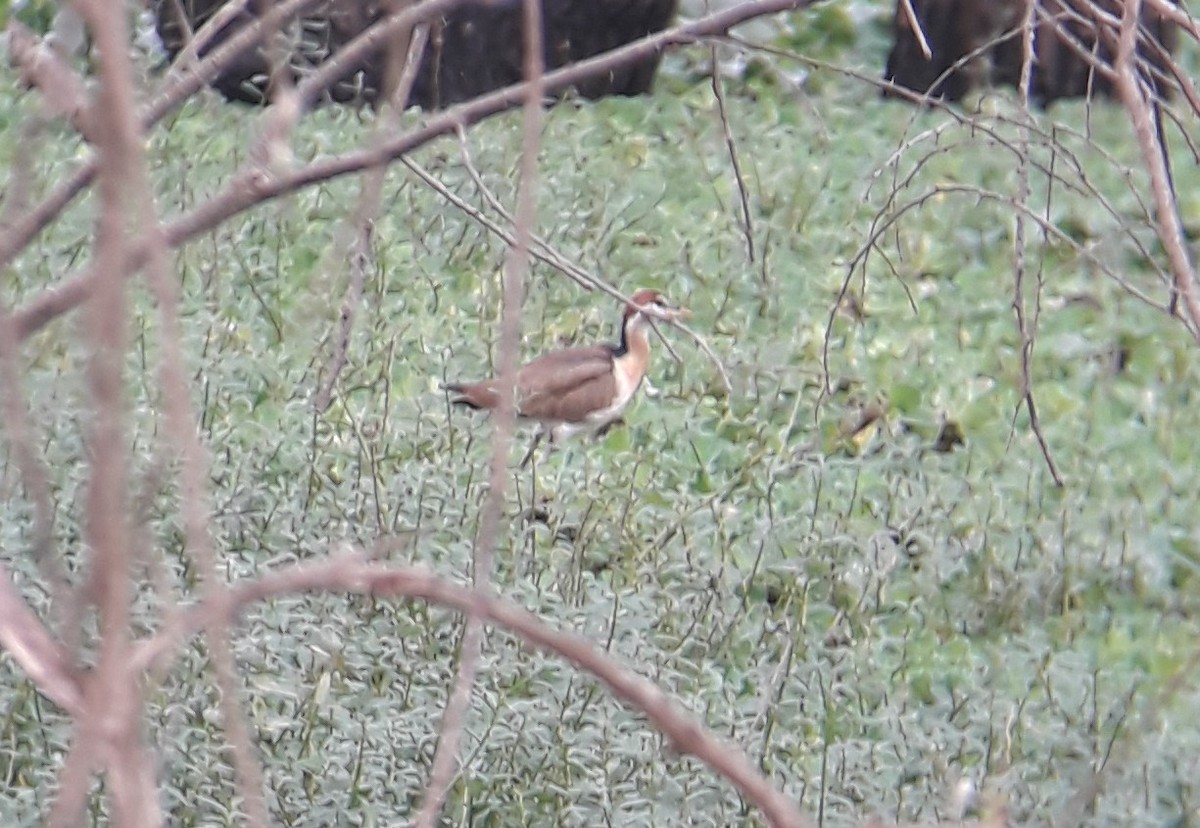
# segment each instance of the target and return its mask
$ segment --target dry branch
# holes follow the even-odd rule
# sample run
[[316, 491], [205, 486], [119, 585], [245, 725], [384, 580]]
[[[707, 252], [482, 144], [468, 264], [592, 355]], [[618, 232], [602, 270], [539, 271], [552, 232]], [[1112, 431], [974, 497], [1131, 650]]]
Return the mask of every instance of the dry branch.
[[[19, 359], [19, 347], [14, 332], [11, 316], [7, 308], [0, 305], [0, 386], [6, 390], [0, 401], [0, 414], [18, 474], [33, 508], [32, 522], [33, 554], [54, 601], [55, 614], [68, 612], [69, 584], [63, 567], [54, 545], [55, 510], [48, 466], [33, 448], [41, 442], [25, 401]], [[7, 637], [0, 628], [0, 646]], [[44, 630], [29, 635], [49, 635]]]
[[[441, 181], [412, 158], [405, 156], [399, 161], [414, 174], [419, 180], [461, 212], [510, 246], [516, 243], [514, 235], [484, 213], [453, 192]], [[586, 291], [592, 291], [601, 281], [555, 250], [543, 239], [535, 235], [530, 239], [536, 246], [531, 248], [530, 256], [552, 267], [571, 279]], [[484, 185], [472, 167], [468, 165], [468, 170], [487, 201], [507, 220], [511, 221], [506, 210], [499, 206], [499, 201]], [[610, 289], [616, 293], [616, 288]]]
[[[202, 88], [244, 50], [251, 48], [287, 19], [318, 0], [282, 0], [251, 25], [247, 26], [179, 75], [169, 73], [166, 87], [143, 109], [141, 117], [142, 128], [147, 129]], [[20, 221], [6, 227], [0, 235], [0, 270], [5, 267], [93, 181], [98, 168], [98, 160], [94, 157], [84, 163], [49, 193], [37, 206], [23, 214]]]
[[1122, 103], [1131, 116], [1136, 138], [1149, 174], [1155, 203], [1156, 230], [1171, 265], [1174, 287], [1183, 304], [1184, 314], [1193, 337], [1200, 343], [1200, 302], [1195, 271], [1189, 255], [1167, 165], [1166, 149], [1156, 128], [1148, 93], [1139, 80], [1135, 59], [1141, 0], [1126, 0], [1121, 21], [1117, 53], [1114, 62], [1115, 84]]
[[[524, 89], [523, 128], [513, 245], [509, 247], [503, 268], [503, 301], [498, 369], [499, 377], [514, 377], [518, 363], [525, 278], [529, 267], [531, 241], [536, 220], [538, 159], [542, 121], [544, 58], [541, 0], [523, 0]], [[469, 611], [453, 688], [445, 709], [427, 788], [416, 821], [417, 828], [434, 828], [458, 763], [458, 753], [482, 652], [483, 618]], [[473, 553], [473, 596], [484, 601], [493, 594], [494, 556], [501, 525], [508, 471], [507, 467], [517, 415], [516, 385], [501, 381], [493, 435], [487, 494], [482, 510]]]
[[[1036, 310], [1031, 321], [1026, 309], [1026, 215], [1033, 212], [1029, 205], [1030, 181], [1031, 114], [1029, 110], [1034, 53], [1034, 25], [1035, 3], [1027, 1], [1023, 28], [1023, 58], [1019, 86], [1024, 122], [1018, 129], [1017, 148], [1017, 190], [1014, 197], [1019, 208], [1014, 215], [1014, 281], [1012, 306], [1015, 314], [1021, 345], [1021, 384], [1017, 411], [1023, 402], [1029, 416], [1031, 429], [1035, 436], [1049, 471], [1056, 485], [1061, 488], [1065, 483], [1054, 459], [1043, 431], [1034, 394], [1032, 365], [1038, 314]], [[1040, 279], [1034, 300], [1035, 309], [1040, 307]], [[1010, 439], [1015, 430], [1016, 414], [1014, 410]]]
[[[399, 8], [374, 23], [341, 47], [315, 70], [298, 84], [297, 88], [303, 108], [310, 108], [322, 94], [353, 67], [361, 64], [369, 55], [392, 42], [399, 35], [404, 42], [408, 42], [408, 35], [415, 27], [430, 23], [440, 16], [447, 14], [462, 4], [463, 0], [423, 0], [423, 2], [399, 2]], [[408, 93], [416, 79], [415, 69], [404, 96], [392, 95], [391, 106], [402, 110], [409, 99]], [[418, 66], [424, 51], [423, 45], [413, 56]]]
[[19, 69], [22, 84], [39, 89], [44, 106], [50, 115], [67, 119], [75, 129], [89, 141], [95, 140], [95, 124], [88, 109], [89, 104], [83, 79], [63, 61], [57, 52], [27, 28], [14, 20], [8, 25], [8, 48], [10, 59]]
[[[383, 190], [387, 169], [383, 164], [366, 172], [363, 181], [359, 202], [347, 231], [352, 237], [349, 256], [350, 274], [339, 317], [336, 337], [323, 379], [314, 396], [314, 406], [317, 411], [325, 411], [332, 402], [334, 386], [347, 361], [354, 321], [361, 301], [372, 244], [373, 228], [382, 206]], [[418, 22], [399, 43], [406, 44], [406, 48], [388, 50], [389, 75], [384, 85], [391, 90], [375, 128], [375, 142], [399, 127], [399, 114], [415, 81], [420, 59], [428, 39], [429, 25]], [[339, 250], [348, 245], [335, 245]]]
[[38, 690], [69, 713], [79, 716], [84, 710], [83, 690], [69, 654], [49, 633], [44, 625], [30, 609], [15, 587], [10, 573], [0, 564], [0, 648], [10, 653]]
[[748, 190], [743, 174], [734, 137], [730, 125], [720, 72], [717, 48], [715, 44], [710, 48], [710, 60], [711, 82], [722, 130], [738, 190], [742, 217], [742, 231], [746, 240], [748, 261], [755, 262], [754, 230], [751, 215]]
[[[178, 247], [235, 215], [315, 183], [360, 171], [395, 159], [446, 134], [522, 103], [529, 84], [517, 84], [433, 115], [412, 131], [393, 137], [380, 146], [363, 149], [313, 163], [305, 167], [271, 177], [251, 174], [247, 170], [235, 177], [220, 194], [167, 224], [164, 230], [169, 246]], [[812, 5], [813, 0], [753, 0], [638, 40], [616, 50], [544, 75], [544, 92], [561, 89], [672, 46], [691, 42], [697, 38], [725, 33], [729, 28], [753, 18]], [[58, 316], [79, 305], [91, 290], [87, 273], [76, 273], [43, 292], [14, 314], [18, 338], [25, 339]], [[146, 249], [133, 251], [131, 270], [144, 264]], [[5, 244], [0, 240], [0, 266], [4, 263]]]
[[91, 565], [99, 616], [99, 657], [85, 697], [86, 714], [78, 723], [74, 750], [101, 760], [115, 822], [130, 828], [147, 828], [161, 824], [152, 762], [141, 737], [141, 679], [129, 666], [132, 583], [132, 534], [128, 519], [128, 479], [124, 416], [125, 394], [123, 373], [128, 321], [126, 293], [129, 238], [128, 218], [134, 215], [135, 192], [131, 186], [141, 145], [134, 101], [133, 73], [127, 50], [126, 18], [99, 0], [80, 0], [78, 7], [87, 22], [99, 54], [100, 87], [90, 116], [96, 125], [97, 151], [100, 165], [98, 210], [92, 267], [94, 288], [89, 298], [84, 324], [90, 353], [86, 370], [92, 414], [87, 440], [90, 472], [86, 502], [85, 538], [92, 551]]
[[251, 603], [283, 595], [304, 592], [348, 592], [383, 597], [405, 597], [445, 606], [503, 628], [537, 648], [560, 657], [599, 680], [624, 704], [643, 713], [653, 726], [669, 738], [678, 752], [693, 756], [727, 779], [778, 828], [806, 828], [810, 825], [790, 798], [774, 788], [736, 744], [718, 739], [666, 692], [619, 663], [583, 635], [551, 629], [539, 617], [493, 594], [480, 594], [476, 589], [453, 583], [422, 567], [395, 567], [365, 562], [361, 556], [345, 556], [318, 563], [295, 566], [233, 587], [214, 603], [205, 602], [190, 609], [172, 632], [154, 637], [140, 645], [132, 664], [144, 670], [180, 645], [179, 636], [204, 629], [221, 617], [232, 619]]

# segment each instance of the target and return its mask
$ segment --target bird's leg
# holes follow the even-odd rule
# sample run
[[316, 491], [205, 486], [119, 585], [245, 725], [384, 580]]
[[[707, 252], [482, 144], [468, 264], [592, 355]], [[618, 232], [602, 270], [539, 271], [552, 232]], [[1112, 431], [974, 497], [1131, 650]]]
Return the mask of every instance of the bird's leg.
[[626, 426], [627, 424], [623, 417], [617, 417], [602, 426], [593, 433], [593, 440], [599, 440], [606, 436], [608, 432], [614, 428]]
[[527, 452], [521, 461], [518, 468], [523, 469], [531, 460], [537, 447], [543, 438], [545, 433], [543, 429], [539, 429], [536, 433]]

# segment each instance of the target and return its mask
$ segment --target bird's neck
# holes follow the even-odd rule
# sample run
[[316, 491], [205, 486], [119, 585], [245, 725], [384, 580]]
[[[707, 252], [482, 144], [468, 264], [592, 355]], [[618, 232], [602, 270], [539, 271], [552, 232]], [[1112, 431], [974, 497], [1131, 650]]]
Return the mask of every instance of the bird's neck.
[[619, 366], [639, 382], [648, 367], [650, 346], [648, 334], [649, 322], [640, 312], [625, 319], [622, 327], [620, 343], [614, 352], [614, 358]]

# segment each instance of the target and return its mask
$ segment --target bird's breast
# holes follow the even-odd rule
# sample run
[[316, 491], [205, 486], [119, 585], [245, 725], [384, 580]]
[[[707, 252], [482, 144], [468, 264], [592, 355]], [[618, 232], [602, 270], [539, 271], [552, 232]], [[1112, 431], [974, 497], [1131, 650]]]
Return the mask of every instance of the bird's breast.
[[588, 419], [596, 427], [602, 426], [618, 418], [634, 396], [646, 371], [646, 361], [632, 356], [629, 358], [619, 359], [614, 362], [615, 393], [611, 403], [607, 406], [594, 412]]

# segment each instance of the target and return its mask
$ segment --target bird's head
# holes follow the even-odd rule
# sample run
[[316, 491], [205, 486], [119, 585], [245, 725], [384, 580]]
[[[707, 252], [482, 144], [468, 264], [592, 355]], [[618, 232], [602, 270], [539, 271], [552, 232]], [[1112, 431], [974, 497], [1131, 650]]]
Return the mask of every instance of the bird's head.
[[639, 314], [653, 319], [671, 322], [690, 316], [689, 311], [674, 304], [666, 297], [658, 291], [650, 289], [641, 289], [632, 294], [623, 314], [627, 321]]

